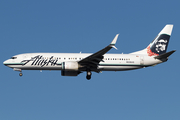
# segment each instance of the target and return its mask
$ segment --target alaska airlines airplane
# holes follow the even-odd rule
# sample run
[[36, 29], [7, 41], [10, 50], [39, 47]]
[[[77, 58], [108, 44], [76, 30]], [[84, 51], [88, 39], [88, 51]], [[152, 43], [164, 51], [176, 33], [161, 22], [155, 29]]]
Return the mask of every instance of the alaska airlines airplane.
[[91, 78], [92, 72], [96, 72], [98, 73], [102, 71], [121, 71], [137, 69], [156, 65], [167, 61], [169, 56], [173, 53], [175, 52], [175, 50], [168, 52], [166, 52], [171, 34], [173, 27], [173, 25], [166, 25], [157, 36], [145, 49], [135, 52], [128, 54], [106, 54], [111, 48], [115, 48], [116, 50], [115, 44], [117, 40], [119, 34], [117, 34], [110, 44], [108, 46], [101, 50], [93, 54], [81, 53], [29, 53], [16, 55], [5, 61], [4, 62], [3, 64], [11, 68], [15, 71], [19, 71], [21, 73], [18, 75], [22, 76], [22, 70], [61, 70], [61, 75], [64, 76], [77, 76], [81, 73], [84, 72], [88, 72], [86, 77], [89, 81]]

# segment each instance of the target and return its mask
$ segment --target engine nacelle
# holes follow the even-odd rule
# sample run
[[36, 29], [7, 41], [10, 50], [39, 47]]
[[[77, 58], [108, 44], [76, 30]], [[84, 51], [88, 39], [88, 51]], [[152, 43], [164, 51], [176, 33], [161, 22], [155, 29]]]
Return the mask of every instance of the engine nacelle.
[[78, 71], [79, 66], [77, 62], [63, 62], [62, 65], [62, 70], [67, 71], [65, 70], [70, 71]]
[[62, 76], [76, 76], [81, 72], [77, 71], [66, 71], [62, 70], [61, 73]]
[[64, 76], [76, 76], [81, 72], [78, 71], [79, 67], [78, 63], [77, 62], [73, 62], [67, 61], [68, 62], [63, 62], [62, 64], [62, 68], [61, 75]]

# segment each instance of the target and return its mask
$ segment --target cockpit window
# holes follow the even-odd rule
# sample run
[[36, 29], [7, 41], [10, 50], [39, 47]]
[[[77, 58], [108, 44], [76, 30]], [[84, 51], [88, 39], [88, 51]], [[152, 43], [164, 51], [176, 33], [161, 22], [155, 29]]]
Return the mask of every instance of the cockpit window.
[[18, 57], [11, 57], [11, 59], [16, 59]]

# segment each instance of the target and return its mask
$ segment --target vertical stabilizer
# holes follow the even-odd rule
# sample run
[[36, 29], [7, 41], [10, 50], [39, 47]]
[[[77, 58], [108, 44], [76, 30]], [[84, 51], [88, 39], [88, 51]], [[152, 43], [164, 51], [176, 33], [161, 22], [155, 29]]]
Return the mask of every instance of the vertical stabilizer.
[[174, 26], [169, 24], [167, 25], [166, 25], [156, 37], [148, 46], [146, 49], [136, 52], [132, 53], [133, 54], [147, 54], [149, 56], [156, 56], [166, 53], [168, 45], [172, 31], [173, 27]]
[[150, 56], [156, 56], [166, 53], [166, 52], [168, 45], [171, 34], [173, 27], [173, 25], [166, 25], [162, 30], [157, 36], [150, 44], [147, 48], [147, 54]]

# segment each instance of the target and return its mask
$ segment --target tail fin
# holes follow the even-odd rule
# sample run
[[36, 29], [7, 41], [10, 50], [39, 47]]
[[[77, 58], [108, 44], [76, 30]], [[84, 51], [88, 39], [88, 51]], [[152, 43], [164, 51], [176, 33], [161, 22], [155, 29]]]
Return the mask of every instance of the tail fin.
[[158, 56], [162, 54], [166, 53], [169, 41], [173, 27], [173, 25], [166, 25], [156, 37], [148, 46], [146, 49], [136, 52], [132, 53], [133, 54], [147, 54], [149, 56]]
[[173, 27], [173, 25], [166, 25], [162, 30], [157, 36], [150, 44], [147, 48], [147, 54], [150, 56], [156, 56], [166, 53], [166, 52], [168, 45], [171, 34]]

